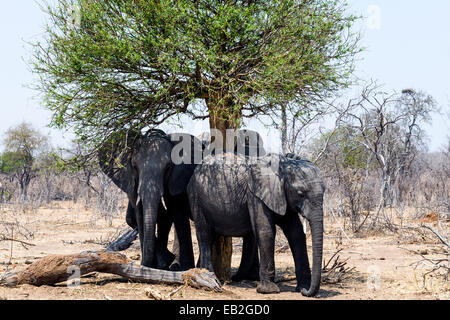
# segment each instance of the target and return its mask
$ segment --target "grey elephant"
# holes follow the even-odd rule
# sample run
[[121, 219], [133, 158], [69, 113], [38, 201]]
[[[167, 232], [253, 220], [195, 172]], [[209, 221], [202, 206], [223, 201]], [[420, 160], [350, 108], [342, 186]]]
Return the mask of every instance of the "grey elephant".
[[[237, 154], [243, 155], [247, 157], [260, 157], [266, 154], [263, 143], [263, 139], [259, 133], [253, 130], [247, 129], [240, 129], [242, 130], [232, 131], [228, 134], [226, 139], [230, 139], [231, 141], [230, 146], [231, 144], [234, 153]], [[214, 151], [208, 151], [209, 148], [214, 149], [214, 147], [211, 142], [211, 134], [208, 132], [206, 132], [197, 137], [201, 140], [204, 147], [208, 152], [214, 154]], [[224, 143], [220, 142], [220, 146], [222, 147]], [[223, 137], [219, 140], [222, 141]]]
[[[167, 250], [168, 235], [173, 222], [175, 226], [175, 241], [174, 245], [176, 253], [175, 269], [186, 270], [194, 267], [194, 260], [189, 220], [190, 210], [186, 193], [186, 188], [196, 166], [194, 157], [195, 153], [201, 155], [203, 148], [200, 140], [189, 134], [177, 134], [167, 135], [163, 131], [154, 129], [142, 134], [135, 132], [131, 132], [115, 139], [113, 144], [105, 146], [99, 151], [99, 162], [102, 169], [120, 189], [127, 193], [129, 201], [126, 221], [130, 227], [137, 228], [141, 245], [142, 257], [142, 265], [149, 267], [167, 268], [174, 258]], [[173, 157], [179, 140], [191, 142], [188, 155], [186, 149], [176, 156], [182, 159], [181, 163], [173, 163]], [[158, 237], [154, 234], [158, 224]]]
[[[231, 279], [237, 282], [244, 280], [248, 280], [252, 281], [259, 280], [259, 266], [258, 249], [256, 239], [253, 233], [249, 233], [243, 237], [243, 244], [240, 264], [238, 269]], [[234, 148], [233, 153], [247, 157], [261, 157], [267, 154], [266, 153], [262, 137], [258, 132], [248, 129], [242, 129], [233, 133], [234, 137]], [[198, 137], [200, 138], [206, 150], [211, 146], [211, 133], [205, 133]]]
[[[172, 163], [167, 167], [161, 166], [164, 173], [164, 191], [157, 207], [157, 236], [154, 240], [155, 253], [152, 266], [161, 269], [182, 270], [187, 270], [194, 266], [192, 246], [189, 223], [190, 211], [185, 188], [197, 164], [201, 162], [202, 151], [207, 148], [210, 136], [203, 135], [203, 142], [188, 134], [166, 134], [160, 130], [153, 129], [143, 136], [137, 133], [129, 133], [126, 139], [118, 139], [109, 151], [102, 149], [99, 153], [99, 160], [101, 168], [113, 181], [120, 188], [127, 193], [129, 199], [126, 216], [127, 224], [133, 229], [139, 229], [138, 216], [141, 221], [144, 216], [142, 201], [138, 201], [139, 195], [136, 188], [148, 178], [153, 181], [155, 171], [149, 173], [149, 177], [142, 177], [145, 171], [141, 169], [141, 177], [138, 171], [143, 164], [145, 159], [149, 162], [167, 161], [167, 154], [169, 149], [175, 153], [179, 152], [189, 164], [183, 163], [176, 165]], [[256, 150], [257, 155], [265, 154], [261, 137], [257, 132], [245, 129], [236, 132], [235, 152], [249, 156]], [[255, 269], [254, 261], [258, 262], [256, 251], [256, 258], [252, 259], [253, 266], [246, 260], [242, 263], [238, 273], [244, 279], [250, 278]], [[243, 256], [250, 256], [255, 257], [256, 244], [251, 234], [243, 251]], [[173, 222], [176, 228], [173, 250], [174, 255], [167, 250], [168, 236]], [[159, 141], [158, 146], [153, 152], [147, 152], [142, 148], [144, 140], [148, 143]], [[184, 155], [182, 150], [186, 151], [185, 145], [180, 147], [177, 142], [190, 141], [190, 147]], [[119, 155], [125, 145], [129, 151]], [[120, 157], [119, 166], [115, 161], [116, 157]], [[166, 147], [165, 152], [161, 153], [162, 146]], [[143, 230], [138, 233], [142, 239]], [[167, 140], [170, 140], [171, 144], [167, 146]], [[251, 142], [256, 141], [256, 147]], [[143, 243], [141, 239], [141, 246], [143, 251]]]
[[[324, 185], [318, 168], [310, 162], [271, 154], [255, 159], [251, 159], [235, 155], [225, 154], [220, 156], [211, 156], [205, 159], [202, 165], [197, 166], [187, 188], [192, 215], [195, 223], [200, 254], [197, 266], [213, 271], [211, 260], [211, 244], [216, 234], [235, 237], [245, 237], [252, 233], [256, 238], [260, 255], [260, 266], [259, 270], [260, 282], [257, 288], [258, 293], [275, 293], [280, 291], [274, 280], [275, 274], [274, 255], [275, 225], [279, 225], [287, 238], [294, 258], [297, 282], [296, 290], [307, 296], [316, 296], [320, 286], [323, 243], [323, 203]], [[306, 250], [306, 239], [298, 213], [309, 221], [312, 235], [313, 259], [311, 271]]]

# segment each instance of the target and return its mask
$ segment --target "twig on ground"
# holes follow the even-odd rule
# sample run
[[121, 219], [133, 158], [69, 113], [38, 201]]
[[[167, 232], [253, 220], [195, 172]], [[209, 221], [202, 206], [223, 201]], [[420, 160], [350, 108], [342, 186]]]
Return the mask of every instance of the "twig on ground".
[[17, 239], [11, 237], [1, 236], [0, 237], [0, 241], [8, 241], [17, 242], [21, 244], [24, 248], [28, 250], [27, 246], [35, 246], [35, 244], [30, 243]]
[[425, 224], [421, 224], [420, 227], [425, 228], [429, 230], [436, 235], [436, 236], [443, 244], [447, 246], [447, 248], [450, 248], [449, 242], [438, 232], [432, 227], [428, 225]]
[[338, 260], [340, 259], [339, 253], [344, 249], [340, 248], [331, 257], [324, 265], [322, 269], [322, 283], [332, 284], [336, 284], [342, 282], [349, 277], [351, 272], [356, 269], [353, 267], [347, 267], [348, 258], [342, 261]]

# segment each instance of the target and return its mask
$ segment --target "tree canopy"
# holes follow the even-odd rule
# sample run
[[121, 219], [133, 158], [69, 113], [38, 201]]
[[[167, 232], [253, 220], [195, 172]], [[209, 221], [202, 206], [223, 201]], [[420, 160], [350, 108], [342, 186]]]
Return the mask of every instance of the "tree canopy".
[[[263, 1], [173, 0], [113, 0], [103, 1], [81, 0], [58, 0], [56, 5], [46, 5], [50, 20], [46, 28], [46, 40], [34, 44], [33, 70], [41, 77], [36, 88], [44, 94], [46, 107], [53, 112], [52, 125], [58, 128], [72, 128], [82, 141], [98, 145], [114, 132], [132, 127], [138, 129], [155, 126], [180, 113], [187, 114], [196, 119], [210, 119], [211, 128], [237, 128], [242, 117], [251, 117], [273, 112], [281, 103], [290, 102], [289, 107], [296, 108], [294, 101], [317, 98], [348, 84], [355, 56], [360, 50], [358, 46], [359, 35], [350, 29], [357, 16], [349, 15], [345, 2], [337, 0], [267, 0]], [[73, 12], [79, 15], [79, 19], [74, 19]], [[78, 10], [71, 10], [73, 2]]]
[[37, 156], [43, 151], [48, 148], [48, 138], [32, 127], [32, 125], [24, 122], [7, 130], [3, 142], [6, 152], [2, 154], [1, 161], [1, 168], [2, 172], [13, 174], [16, 179], [18, 180], [20, 188], [21, 199], [25, 201], [27, 194], [27, 188], [30, 182], [34, 177], [34, 164]]

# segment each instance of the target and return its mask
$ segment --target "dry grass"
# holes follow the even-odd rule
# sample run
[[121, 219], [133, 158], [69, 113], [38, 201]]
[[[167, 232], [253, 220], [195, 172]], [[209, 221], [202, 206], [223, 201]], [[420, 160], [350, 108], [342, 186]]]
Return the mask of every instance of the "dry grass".
[[[328, 272], [324, 272], [324, 279], [318, 299], [449, 299], [448, 281], [433, 275], [427, 277], [424, 283], [422, 275], [428, 271], [425, 264], [413, 265], [421, 258], [412, 251], [427, 252], [426, 257], [433, 260], [443, 246], [432, 238], [428, 231], [424, 231], [423, 236], [412, 239], [413, 230], [408, 228], [418, 228], [421, 223], [416, 217], [405, 214], [403, 218], [403, 228], [401, 233], [386, 232], [382, 234], [375, 233], [357, 237], [347, 230], [345, 236], [334, 217], [327, 216], [325, 221], [324, 250], [324, 263]], [[14, 232], [15, 239], [36, 245], [24, 247], [20, 242], [0, 241], [0, 275], [8, 268], [22, 269], [36, 259], [49, 254], [67, 254], [90, 250], [100, 250], [105, 243], [113, 239], [126, 228], [124, 221], [125, 210], [119, 215], [108, 221], [94, 210], [86, 209], [82, 203], [58, 201], [49, 204], [35, 211], [17, 212], [14, 207], [5, 207], [0, 213], [0, 221], [20, 232]], [[81, 286], [74, 289], [68, 288], [64, 283], [52, 286], [33, 287], [27, 285], [16, 288], [0, 288], [0, 297], [7, 299], [99, 299], [103, 300], [128, 299], [150, 299], [146, 294], [147, 287], [160, 292], [162, 296], [179, 299], [307, 299], [294, 291], [296, 285], [293, 259], [282, 232], [278, 232], [276, 240], [276, 271], [281, 293], [277, 295], [257, 295], [254, 283], [225, 283], [223, 293], [214, 293], [176, 286], [142, 284], [124, 280], [120, 277], [94, 273], [81, 279]], [[237, 270], [241, 257], [241, 239], [234, 239], [233, 270]], [[128, 258], [139, 258], [139, 243], [135, 244], [125, 252]], [[372, 270], [379, 271], [380, 285], [378, 289], [368, 286], [369, 278], [378, 275]], [[193, 229], [194, 252], [198, 256], [198, 249]], [[441, 222], [443, 229], [448, 228], [448, 223]], [[173, 238], [172, 233], [169, 240], [171, 245]], [[308, 253], [312, 253], [309, 244]], [[343, 226], [341, 218], [337, 218]]]

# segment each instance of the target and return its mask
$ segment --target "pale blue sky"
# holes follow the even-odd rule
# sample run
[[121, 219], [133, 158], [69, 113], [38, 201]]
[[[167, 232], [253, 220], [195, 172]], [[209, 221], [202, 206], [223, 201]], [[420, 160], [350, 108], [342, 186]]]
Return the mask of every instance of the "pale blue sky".
[[[369, 22], [361, 21], [359, 28], [363, 30], [362, 44], [368, 49], [360, 56], [364, 59], [358, 63], [356, 74], [363, 79], [376, 79], [385, 84], [387, 89], [397, 89], [410, 88], [421, 89], [435, 97], [443, 111], [449, 112], [450, 106], [450, 39], [450, 0], [435, 0], [428, 2], [417, 0], [371, 0], [349, 0], [353, 12], [366, 16], [377, 11], [368, 12], [368, 8], [379, 8], [380, 18], [379, 28], [377, 28], [377, 19], [372, 17]], [[51, 114], [42, 108], [35, 92], [24, 86], [34, 80], [25, 62], [29, 59], [29, 49], [25, 42], [41, 39], [45, 17], [35, 0], [2, 1], [2, 17], [0, 21], [1, 46], [0, 57], [0, 137], [10, 127], [24, 121], [30, 122], [46, 134], [50, 134], [54, 145], [66, 144], [71, 135], [52, 130], [46, 127], [49, 122]], [[450, 125], [439, 116], [436, 116], [427, 131], [430, 137], [430, 150], [435, 151], [441, 148], [450, 132]], [[205, 126], [200, 124], [196, 126], [196, 132]]]

